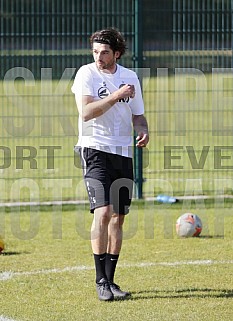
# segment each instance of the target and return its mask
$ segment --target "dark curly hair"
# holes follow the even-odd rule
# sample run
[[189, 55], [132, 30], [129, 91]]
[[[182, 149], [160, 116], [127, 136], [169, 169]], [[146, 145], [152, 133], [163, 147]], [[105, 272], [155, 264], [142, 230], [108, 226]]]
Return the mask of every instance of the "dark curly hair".
[[127, 49], [125, 40], [123, 36], [119, 31], [114, 28], [108, 28], [106, 29], [105, 29], [97, 31], [91, 35], [90, 40], [91, 46], [93, 46], [93, 43], [96, 42], [104, 44], [108, 44], [113, 51], [114, 53], [119, 50], [120, 54], [118, 58], [118, 59], [123, 55], [125, 54], [126, 50]]

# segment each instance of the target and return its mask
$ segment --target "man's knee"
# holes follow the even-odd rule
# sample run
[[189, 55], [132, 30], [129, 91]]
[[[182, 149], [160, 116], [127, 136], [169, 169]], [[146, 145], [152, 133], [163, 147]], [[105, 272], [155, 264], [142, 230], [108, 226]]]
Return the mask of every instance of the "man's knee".
[[111, 212], [112, 214], [110, 206], [105, 206], [100, 208], [95, 209], [94, 216], [95, 214], [95, 220], [97, 220], [100, 224], [101, 225], [108, 225], [111, 218]]
[[122, 226], [124, 222], [124, 218], [125, 216], [120, 214], [116, 214], [114, 213], [111, 218], [111, 222], [112, 224], [117, 226], [120, 227]]

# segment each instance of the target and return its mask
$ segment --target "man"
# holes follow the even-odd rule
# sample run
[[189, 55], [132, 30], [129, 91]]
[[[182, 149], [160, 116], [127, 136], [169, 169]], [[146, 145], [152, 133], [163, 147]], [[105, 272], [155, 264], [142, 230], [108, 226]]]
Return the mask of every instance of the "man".
[[96, 290], [100, 300], [108, 301], [119, 298], [123, 299], [131, 294], [122, 291], [118, 285], [114, 283], [114, 275], [122, 244], [122, 228], [125, 214], [128, 214], [132, 196], [133, 182], [132, 149], [132, 124], [137, 134], [137, 148], [145, 147], [149, 140], [147, 121], [143, 114], [144, 107], [140, 85], [136, 73], [118, 64], [117, 60], [126, 52], [126, 44], [122, 34], [115, 29], [110, 28], [93, 33], [90, 39], [93, 54], [94, 62], [83, 66], [78, 70], [72, 88], [76, 101], [79, 113], [79, 139], [75, 150], [79, 152], [81, 157], [85, 182], [90, 203], [90, 211], [94, 214], [91, 232], [91, 243], [94, 257], [96, 273]]

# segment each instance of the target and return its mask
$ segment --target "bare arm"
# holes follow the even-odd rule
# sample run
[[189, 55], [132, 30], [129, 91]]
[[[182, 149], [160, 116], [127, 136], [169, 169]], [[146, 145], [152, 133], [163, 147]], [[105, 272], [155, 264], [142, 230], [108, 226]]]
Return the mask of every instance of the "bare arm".
[[146, 119], [144, 115], [133, 115], [133, 123], [134, 129], [137, 134], [136, 141], [137, 139], [137, 143], [136, 146], [139, 147], [146, 147], [147, 143], [148, 145], [149, 139], [148, 124]]
[[106, 112], [108, 110], [119, 100], [124, 98], [133, 96], [134, 94], [134, 87], [131, 87], [133, 86], [127, 84], [123, 86], [119, 89], [112, 93], [106, 97], [95, 102], [92, 96], [82, 96], [82, 100], [80, 102], [77, 98], [76, 100], [79, 112], [84, 122], [89, 120], [100, 116]]

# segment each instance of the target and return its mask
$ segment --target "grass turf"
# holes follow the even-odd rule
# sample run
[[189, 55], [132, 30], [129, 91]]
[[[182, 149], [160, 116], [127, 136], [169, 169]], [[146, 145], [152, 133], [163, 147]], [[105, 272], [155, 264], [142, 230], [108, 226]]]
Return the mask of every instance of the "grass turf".
[[[194, 203], [189, 209], [178, 203], [168, 207], [151, 203], [135, 203], [125, 223], [125, 238], [116, 274], [115, 280], [122, 288], [132, 292], [132, 299], [107, 303], [98, 301], [95, 291], [93, 261], [89, 239], [89, 229], [92, 217], [83, 206], [78, 206], [74, 209], [65, 208], [61, 213], [62, 223], [59, 218], [59, 212], [48, 208], [37, 212], [1, 212], [1, 220], [4, 224], [6, 250], [0, 257], [1, 315], [20, 321], [68, 320], [72, 321], [113, 320], [185, 320], [231, 320], [233, 295], [232, 228], [231, 205], [224, 209], [215, 208], [207, 204], [205, 209], [197, 208]], [[200, 238], [179, 239], [175, 233], [175, 222], [178, 216], [190, 209], [204, 219], [204, 227]], [[216, 210], [224, 217], [224, 234], [221, 238], [215, 234]], [[38, 215], [39, 229], [32, 220], [33, 216]], [[20, 227], [15, 219], [20, 216]], [[33, 230], [31, 239], [28, 230]], [[58, 238], [57, 230], [63, 233]]]
[[[218, 204], [199, 201], [193, 204], [189, 201], [169, 207], [152, 203], [141, 204], [135, 203], [125, 225], [125, 239], [115, 279], [123, 288], [132, 292], [132, 299], [121, 302], [104, 303], [97, 300], [94, 285], [94, 272], [89, 237], [91, 217], [81, 205], [69, 210], [56, 207], [33, 211], [25, 210], [21, 212], [4, 210], [0, 214], [0, 231], [6, 244], [6, 251], [0, 257], [1, 315], [20, 321], [68, 320], [72, 321], [113, 320], [177, 320], [181, 321], [194, 320], [231, 320], [233, 291], [232, 236], [231, 202]], [[144, 196], [154, 196], [163, 190], [176, 195], [203, 194], [215, 194], [222, 190], [219, 182], [213, 186], [214, 179], [226, 180], [226, 190], [232, 194], [231, 168], [232, 164], [231, 145], [232, 110], [231, 105], [232, 77], [226, 76], [224, 81], [215, 75], [207, 75], [196, 78], [191, 77], [163, 77], [151, 78], [144, 92], [146, 111], [150, 129], [149, 161], [144, 170]], [[1, 114], [2, 128], [2, 145], [11, 151], [10, 160], [4, 157], [1, 149], [1, 172], [0, 201], [83, 199], [87, 196], [83, 186], [80, 168], [74, 167], [73, 146], [77, 140], [77, 112], [73, 96], [70, 90], [71, 83], [63, 80], [58, 88], [56, 81], [17, 82], [0, 84], [2, 104]], [[174, 229], [177, 216], [191, 209], [203, 219], [204, 229], [201, 237], [192, 239], [177, 239]], [[164, 165], [165, 157], [164, 146], [179, 147], [172, 149], [171, 160], [172, 169], [166, 169]], [[50, 168], [45, 146], [61, 147], [55, 151], [54, 167]], [[22, 168], [17, 168], [17, 146], [26, 146], [21, 158], [25, 157]], [[25, 123], [32, 126], [31, 131], [21, 136], [17, 134]], [[219, 164], [213, 150], [217, 146], [223, 146]], [[210, 147], [208, 154], [203, 153], [205, 145]], [[212, 130], [218, 128], [223, 129], [217, 134]], [[31, 155], [31, 162], [26, 159]]]
[[[149, 152], [144, 152], [144, 162], [143, 175], [144, 179], [143, 192], [145, 197], [152, 197], [161, 192], [178, 195], [194, 194], [218, 194], [221, 183], [217, 180], [225, 180], [225, 188], [232, 194], [231, 172], [232, 168], [232, 103], [231, 94], [233, 86], [232, 76], [228, 73], [223, 74], [214, 72], [210, 74], [204, 74], [200, 71], [191, 72], [187, 69], [180, 75], [177, 70], [175, 75], [169, 77], [163, 69], [158, 71], [158, 77], [145, 78], [143, 89], [143, 93], [145, 104], [145, 114], [148, 120], [150, 132]], [[53, 80], [51, 75], [51, 80], [35, 81], [10, 81], [0, 82], [0, 94], [3, 107], [0, 111], [1, 127], [0, 170], [2, 181], [0, 185], [0, 201], [58, 200], [85, 199], [86, 193], [82, 180], [82, 175], [78, 160], [74, 157], [73, 146], [77, 143], [78, 115], [74, 97], [71, 91], [72, 80]]]

